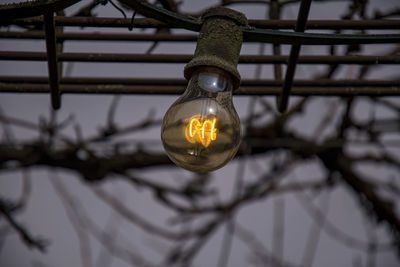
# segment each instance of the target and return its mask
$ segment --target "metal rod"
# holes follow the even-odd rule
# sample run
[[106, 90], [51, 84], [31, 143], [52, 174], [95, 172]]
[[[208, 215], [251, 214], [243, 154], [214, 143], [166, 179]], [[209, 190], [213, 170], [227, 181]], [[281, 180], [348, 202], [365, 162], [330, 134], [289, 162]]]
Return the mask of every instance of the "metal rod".
[[[311, 30], [340, 30], [338, 29], [347, 30], [366, 30], [370, 29], [379, 30], [390, 30], [388, 29], [397, 30], [400, 28], [400, 20], [397, 19], [393, 20], [308, 20], [306, 23], [306, 29]], [[290, 29], [294, 30], [296, 25], [296, 20], [282, 20], [274, 19], [272, 20], [249, 20], [249, 23], [251, 26], [263, 29]]]
[[[292, 39], [283, 32], [281, 32], [280, 36], [272, 35], [266, 36], [263, 32], [255, 38], [246, 38], [242, 41], [249, 43], [262, 43], [285, 44], [293, 44], [322, 45], [361, 43], [369, 44], [390, 43], [398, 42], [393, 40], [393, 35], [380, 36], [378, 39], [374, 38], [378, 35], [365, 35], [362, 37], [353, 37], [345, 40], [340, 38], [330, 39], [323, 39], [331, 34], [319, 34], [313, 35], [313, 38], [304, 38], [300, 36], [296, 39]], [[161, 41], [168, 42], [193, 42], [197, 40], [197, 35], [193, 34], [169, 34], [165, 33], [155, 34], [117, 33], [99, 33], [95, 32], [89, 33], [78, 33], [63, 33], [57, 36], [58, 40], [87, 41], [138, 41], [157, 42]], [[0, 38], [17, 39], [44, 39], [44, 33], [37, 31], [15, 32], [8, 32], [0, 31]]]
[[[317, 30], [360, 29], [369, 30], [367, 29], [383, 30], [392, 29], [397, 31], [400, 27], [400, 20], [396, 19], [391, 20], [308, 20], [305, 27], [309, 30]], [[117, 27], [128, 28], [131, 24], [131, 19], [102, 17], [56, 17], [55, 22], [57, 26], [93, 27]], [[265, 29], [295, 29], [296, 20], [249, 20], [249, 25], [255, 27]], [[135, 18], [133, 27], [138, 28], [174, 28], [157, 20], [145, 18]], [[39, 26], [43, 24], [43, 20], [39, 17], [33, 17], [35, 18], [18, 19], [7, 22], [9, 23], [26, 26], [31, 25]]]
[[52, 12], [44, 14], [44, 23], [46, 35], [46, 45], [47, 55], [48, 69], [49, 81], [51, 97], [51, 102], [53, 109], [59, 109], [61, 104], [59, 85], [59, 72], [57, 62], [58, 62], [57, 57], [57, 50], [55, 28], [54, 17]]
[[[282, 31], [270, 29], [250, 28], [248, 27], [243, 29], [243, 39], [247, 42], [254, 42], [273, 43], [286, 44], [323, 45], [329, 45], [336, 44], [334, 45], [353, 44], [370, 44], [393, 43], [400, 43], [400, 34], [336, 34], [332, 33], [328, 34], [324, 33], [306, 33]], [[187, 25], [175, 24], [180, 25], [184, 28], [188, 28], [195, 31], [199, 29], [191, 29], [190, 26], [196, 27], [197, 23]]]
[[[157, 42], [161, 41], [168, 42], [193, 42], [197, 41], [197, 34], [176, 34], [162, 33], [152, 34], [118, 33], [100, 33], [96, 32], [88, 33], [66, 32], [68, 33], [61, 33], [57, 35], [57, 40], [64, 41], [68, 40], [81, 41], [140, 41]], [[0, 31], [0, 38], [11, 39], [44, 39], [46, 34], [42, 31], [14, 31], [10, 32]]]
[[[60, 84], [61, 93], [76, 94], [152, 94], [150, 95], [158, 94], [165, 95], [174, 94], [182, 94], [186, 87], [182, 85], [128, 85], [116, 84], [112, 85], [84, 84]], [[363, 87], [340, 87], [327, 89], [326, 87], [299, 87], [292, 87], [292, 95], [303, 96], [400, 96], [400, 86], [380, 87], [373, 86]], [[49, 93], [49, 84], [35, 84], [13, 83], [0, 83], [0, 93]], [[278, 95], [282, 88], [278, 86], [273, 87], [257, 86], [252, 86], [242, 86], [234, 93], [238, 95]]]
[[[278, 2], [278, 0], [272, 0], [270, 4], [269, 14], [270, 18], [275, 20], [279, 20], [281, 16], [281, 11], [280, 6]], [[274, 67], [274, 76], [275, 80], [280, 81], [282, 80], [282, 68], [281, 64], [275, 62]], [[281, 56], [281, 49], [280, 44], [273, 44], [273, 55], [276, 56]]]
[[[145, 78], [116, 78], [110, 77], [106, 78], [102, 77], [64, 77], [60, 80], [60, 84], [74, 84], [105, 85], [132, 85], [179, 86], [184, 86], [188, 82], [184, 79], [179, 79], [171, 78], [173, 79]], [[320, 79], [316, 80], [294, 80], [293, 85], [303, 87], [324, 87], [328, 88], [343, 87], [369, 87], [367, 86], [375, 87], [400, 87], [400, 80], [357, 80], [343, 79], [339, 80], [325, 79]], [[16, 83], [20, 84], [25, 83], [35, 84], [48, 83], [48, 77], [26, 76], [0, 76], [0, 83]], [[274, 87], [283, 86], [283, 80], [268, 79], [246, 79], [241, 82], [241, 86], [270, 87]]]
[[[109, 53], [60, 53], [58, 56], [58, 61], [67, 62], [71, 61], [80, 62], [108, 62], [147, 63], [187, 63], [192, 59], [193, 55], [173, 54], [129, 54], [119, 53], [115, 54]], [[400, 64], [400, 56], [377, 56], [355, 55], [340, 56], [320, 55], [314, 55], [310, 56], [299, 56], [298, 63], [303, 64], [330, 64], [334, 63], [341, 64]], [[244, 64], [286, 64], [290, 57], [283, 55], [243, 55], [239, 57], [239, 63]], [[44, 61], [48, 59], [45, 52], [34, 52], [0, 51], [0, 60], [36, 61]]]
[[[287, 107], [290, 93], [292, 84], [294, 77], [298, 59], [301, 46], [298, 44], [294, 44], [291, 48], [289, 59], [287, 66], [284, 83], [283, 85], [281, 94], [279, 95], [278, 104], [278, 110], [283, 113]], [[295, 29], [296, 32], [304, 32], [306, 25], [311, 4], [311, 0], [302, 0], [300, 6]]]
[[[78, 17], [56, 17], [55, 22], [57, 26], [82, 27], [108, 27], [123, 28], [127, 28], [132, 25], [131, 19], [118, 18], [106, 17]], [[172, 28], [166, 24], [161, 22], [154, 19], [144, 18], [135, 18], [133, 25], [134, 28]], [[23, 26], [31, 25], [38, 26], [43, 25], [43, 20], [39, 17], [34, 17], [32, 18], [22, 19], [18, 19], [7, 22], [10, 23]]]

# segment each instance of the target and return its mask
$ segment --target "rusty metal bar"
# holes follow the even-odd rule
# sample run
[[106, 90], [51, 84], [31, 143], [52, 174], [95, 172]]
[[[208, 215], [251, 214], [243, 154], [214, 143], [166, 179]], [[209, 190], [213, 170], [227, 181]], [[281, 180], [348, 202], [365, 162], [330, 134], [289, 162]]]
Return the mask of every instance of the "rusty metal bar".
[[[58, 61], [67, 62], [73, 61], [76, 62], [111, 62], [119, 63], [123, 62], [130, 63], [187, 63], [192, 59], [193, 55], [174, 54], [127, 54], [119, 53], [115, 54], [109, 53], [60, 53], [58, 56]], [[349, 55], [345, 56], [316, 55], [307, 55], [298, 57], [298, 63], [303, 64], [330, 64], [334, 63], [341, 64], [400, 64], [400, 56], [396, 55], [392, 56]], [[239, 57], [239, 63], [244, 64], [286, 64], [290, 58], [285, 55], [243, 55]], [[6, 51], [0, 51], [0, 60], [36, 61], [45, 61], [47, 58], [46, 53], [40, 52], [28, 52]]]
[[49, 81], [51, 97], [51, 102], [53, 109], [59, 109], [61, 104], [59, 85], [59, 72], [57, 62], [58, 64], [57, 55], [57, 49], [55, 29], [54, 16], [52, 12], [44, 15], [44, 22], [46, 37], [46, 45], [47, 55], [48, 69]]
[[[64, 41], [68, 40], [79, 41], [140, 41], [157, 42], [161, 41], [168, 42], [193, 42], [197, 41], [197, 34], [179, 34], [159, 33], [155, 34], [117, 33], [100, 33], [96, 32], [90, 33], [64, 32], [64, 33], [57, 34], [57, 40]], [[0, 38], [9, 39], [44, 39], [46, 34], [42, 31], [11, 31], [13, 32], [0, 31]]]
[[[117, 33], [96, 33], [98, 32], [86, 33], [68, 32], [57, 35], [57, 39], [64, 41], [64, 40], [79, 41], [144, 41], [151, 42], [149, 41], [157, 42], [161, 41], [168, 42], [193, 42], [197, 40], [197, 35], [193, 34], [169, 34], [165, 33], [155, 34]], [[381, 43], [394, 43], [392, 37], [386, 40], [385, 37], [379, 37], [380, 41], [370, 39], [368, 36], [374, 36], [372, 35], [365, 35], [362, 40], [353, 37], [351, 40], [342, 40], [337, 38], [334, 40], [326, 40], [322, 38], [329, 35], [322, 35], [324, 36], [318, 35], [312, 40], [303, 38], [302, 42], [300, 36], [297, 40], [309, 45], [327, 45], [338, 44], [361, 43], [369, 44], [374, 43], [376, 44]], [[0, 31], [0, 38], [17, 39], [40, 39], [44, 38], [44, 33], [38, 31], [10, 32]], [[256, 38], [245, 38], [243, 42], [252, 43], [259, 43], [266, 42], [264, 43], [282, 44], [278, 41], [281, 40], [285, 44], [296, 43], [296, 39], [294, 42], [290, 41], [289, 37], [281, 36], [275, 40], [270, 36], [267, 38], [261, 35]]]
[[[100, 85], [98, 86], [107, 85], [133, 85], [178, 86], [185, 86], [188, 82], [184, 79], [178, 79], [174, 78], [170, 79], [148, 78], [120, 78], [106, 77], [108, 78], [100, 77], [64, 77], [60, 79], [60, 84], [67, 84]], [[328, 88], [345, 87], [400, 87], [400, 80], [360, 80], [342, 79], [338, 80], [326, 79], [319, 79], [317, 80], [294, 80], [293, 85], [300, 87], [324, 87]], [[29, 84], [43, 84], [48, 83], [48, 77], [26, 76], [0, 76], [0, 83], [4, 84], [8, 83]], [[283, 85], [283, 80], [267, 79], [246, 79], [241, 81], [241, 85], [245, 87], [249, 86], [252, 87], [278, 87]]]
[[[283, 85], [281, 94], [279, 95], [278, 104], [278, 110], [283, 113], [287, 107], [292, 84], [294, 77], [298, 59], [301, 45], [297, 44], [293, 44], [291, 48], [289, 59], [287, 66], [284, 83]], [[296, 32], [304, 32], [306, 25], [311, 4], [311, 0], [302, 0], [300, 6], [295, 29]]]
[[[164, 95], [173, 94], [182, 94], [185, 89], [186, 85], [134, 85], [112, 84], [107, 85], [91, 84], [60, 84], [61, 93], [86, 94], [160, 94]], [[319, 87], [306, 87], [296, 86], [292, 88], [292, 95], [303, 96], [400, 96], [400, 86], [378, 87], [374, 86], [358, 87], [338, 87], [326, 88], [325, 86]], [[49, 93], [49, 84], [4, 83], [0, 83], [0, 93]], [[244, 85], [234, 93], [238, 95], [278, 95], [282, 88], [278, 86], [265, 87], [267, 86], [258, 86]]]
[[[366, 30], [370, 29], [379, 30], [386, 30], [390, 29], [397, 30], [400, 28], [400, 20], [396, 19], [389, 20], [308, 20], [305, 27], [309, 30], [341, 30], [361, 29]], [[93, 27], [117, 27], [128, 28], [131, 24], [131, 19], [102, 17], [56, 17], [55, 22], [57, 26]], [[296, 24], [296, 20], [249, 20], [249, 25], [263, 29], [295, 29]], [[145, 18], [136, 18], [134, 21], [133, 27], [138, 28], [174, 28], [157, 20]], [[39, 17], [33, 17], [35, 18], [18, 19], [7, 22], [23, 26], [32, 25], [39, 26], [43, 24], [43, 20]]]

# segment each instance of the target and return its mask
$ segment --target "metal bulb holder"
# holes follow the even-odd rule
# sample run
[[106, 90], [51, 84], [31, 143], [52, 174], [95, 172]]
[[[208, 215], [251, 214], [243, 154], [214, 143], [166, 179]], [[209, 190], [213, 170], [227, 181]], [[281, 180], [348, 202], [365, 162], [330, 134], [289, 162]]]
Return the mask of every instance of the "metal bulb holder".
[[164, 148], [170, 159], [177, 165], [192, 172], [209, 172], [220, 168], [232, 159], [239, 147], [241, 138], [241, 132], [240, 121], [232, 101], [232, 92], [240, 87], [240, 76], [237, 70], [237, 66], [242, 42], [242, 27], [247, 25], [247, 19], [242, 13], [221, 7], [208, 10], [202, 17], [203, 23], [199, 36], [194, 58], [185, 66], [184, 75], [189, 82], [184, 94], [173, 103], [164, 116], [161, 132], [161, 137]]

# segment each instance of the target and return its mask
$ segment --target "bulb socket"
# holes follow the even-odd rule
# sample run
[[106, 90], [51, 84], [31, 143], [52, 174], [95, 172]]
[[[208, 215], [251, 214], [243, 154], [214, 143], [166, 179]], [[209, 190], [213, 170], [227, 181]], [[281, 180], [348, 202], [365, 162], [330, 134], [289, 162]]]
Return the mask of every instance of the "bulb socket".
[[210, 9], [203, 14], [202, 18], [203, 22], [201, 30], [199, 34], [195, 53], [193, 59], [185, 66], [184, 73], [185, 78], [189, 80], [193, 74], [198, 68], [207, 67], [215, 67], [223, 70], [231, 75], [233, 88], [235, 90], [239, 88], [241, 78], [237, 68], [243, 37], [242, 28], [248, 25], [245, 15], [234, 10], [222, 7], [218, 7]]

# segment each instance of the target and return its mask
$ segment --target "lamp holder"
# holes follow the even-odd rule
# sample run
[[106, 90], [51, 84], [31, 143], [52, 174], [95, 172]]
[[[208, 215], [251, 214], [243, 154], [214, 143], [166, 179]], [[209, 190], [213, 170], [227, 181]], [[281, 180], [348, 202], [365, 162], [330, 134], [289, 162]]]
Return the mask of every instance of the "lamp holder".
[[234, 10], [222, 7], [215, 8], [212, 8], [206, 11], [201, 18], [203, 22], [200, 33], [198, 37], [197, 45], [193, 59], [185, 66], [184, 73], [185, 78], [189, 80], [193, 73], [198, 69], [202, 67], [215, 67], [223, 70], [230, 74], [232, 79], [233, 89], [235, 90], [239, 88], [241, 78], [237, 68], [243, 37], [242, 29], [247, 26], [247, 19], [244, 14]]

